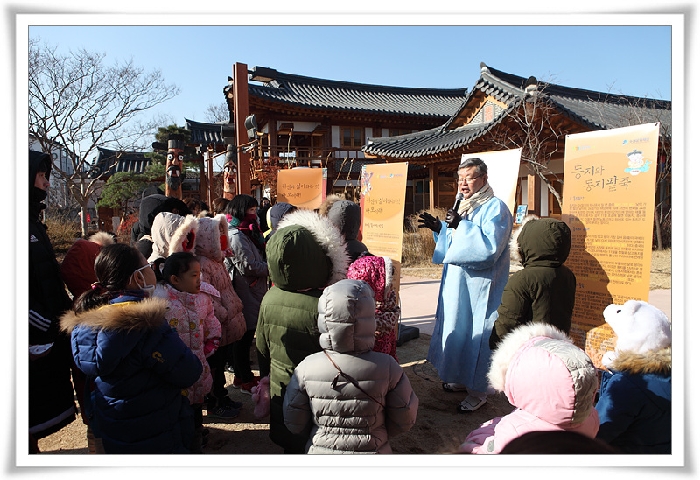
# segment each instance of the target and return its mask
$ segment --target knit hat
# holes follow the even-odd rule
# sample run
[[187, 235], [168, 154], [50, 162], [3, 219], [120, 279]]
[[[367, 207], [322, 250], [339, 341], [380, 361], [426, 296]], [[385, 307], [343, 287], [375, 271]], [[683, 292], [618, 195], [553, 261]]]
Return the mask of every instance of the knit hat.
[[627, 351], [640, 354], [664, 348], [671, 346], [671, 325], [667, 316], [659, 309], [642, 300], [628, 300], [622, 305], [611, 304], [606, 307], [603, 313], [604, 318], [618, 337], [616, 347], [616, 352]]

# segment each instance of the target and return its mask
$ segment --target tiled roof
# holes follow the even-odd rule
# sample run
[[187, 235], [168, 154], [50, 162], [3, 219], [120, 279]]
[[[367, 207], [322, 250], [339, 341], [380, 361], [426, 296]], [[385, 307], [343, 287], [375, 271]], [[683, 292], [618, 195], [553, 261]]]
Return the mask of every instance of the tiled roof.
[[152, 159], [146, 158], [144, 152], [120, 152], [100, 147], [97, 147], [98, 151], [98, 156], [90, 170], [90, 176], [93, 178], [106, 173], [109, 175], [120, 172], [143, 173], [147, 165], [150, 165]]
[[222, 133], [222, 125], [233, 125], [226, 122], [214, 123], [203, 123], [185, 119], [186, 124], [185, 128], [191, 132], [190, 143], [195, 144], [225, 144]]
[[411, 88], [374, 85], [341, 81], [327, 80], [292, 74], [282, 73], [267, 67], [255, 67], [251, 70], [250, 81], [263, 81], [263, 85], [249, 84], [249, 95], [251, 99], [257, 98], [315, 110], [329, 110], [370, 113], [404, 115], [433, 118], [448, 118], [460, 108], [466, 96], [466, 88], [450, 89]]
[[536, 84], [542, 98], [551, 102], [560, 114], [593, 130], [618, 128], [629, 125], [661, 121], [665, 128], [664, 133], [670, 136], [671, 116], [671, 102], [666, 101], [611, 94], [567, 87], [537, 81], [534, 77], [526, 78], [504, 72], [488, 67], [482, 63], [481, 76], [462, 106], [467, 107], [470, 99], [478, 95], [489, 95], [508, 106], [491, 122], [461, 126], [458, 120], [462, 109], [454, 113], [452, 117], [439, 127], [396, 137], [372, 137], [361, 150], [370, 155], [391, 158], [417, 158], [449, 152], [464, 147], [506, 119], [508, 115], [527, 97], [526, 88], [528, 84]]

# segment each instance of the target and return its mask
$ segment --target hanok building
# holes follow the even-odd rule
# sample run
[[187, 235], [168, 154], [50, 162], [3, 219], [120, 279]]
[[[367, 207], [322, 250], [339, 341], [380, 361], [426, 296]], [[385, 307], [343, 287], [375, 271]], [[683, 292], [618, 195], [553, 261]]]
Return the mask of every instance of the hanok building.
[[557, 218], [562, 212], [556, 197], [562, 197], [565, 135], [598, 130], [605, 130], [640, 124], [660, 122], [659, 154], [657, 172], [657, 201], [662, 213], [670, 210], [671, 102], [566, 87], [502, 72], [481, 63], [481, 76], [459, 109], [442, 125], [422, 131], [390, 138], [371, 137], [362, 149], [366, 157], [383, 162], [407, 161], [412, 165], [422, 167], [422, 172], [413, 171], [413, 192], [415, 209], [437, 207], [450, 208], [456, 192], [455, 175], [463, 154], [522, 148], [520, 175], [516, 196], [516, 204], [527, 204], [529, 213]]
[[267, 184], [274, 183], [278, 169], [302, 166], [327, 169], [327, 193], [345, 193], [349, 198], [359, 199], [359, 174], [362, 165], [368, 161], [362, 148], [370, 137], [387, 137], [432, 129], [449, 120], [465, 100], [466, 88], [444, 89], [391, 87], [322, 79], [280, 72], [268, 67], [255, 67], [250, 71], [245, 64], [235, 63], [234, 74], [224, 92], [234, 125], [238, 156], [240, 191], [259, 196]]
[[392, 87], [328, 80], [283, 73], [267, 67], [255, 67], [250, 71], [245, 64], [236, 63], [228, 85], [224, 89], [234, 130], [228, 141], [237, 143], [241, 191], [260, 195], [261, 189], [275, 177], [278, 169], [298, 166], [327, 167], [328, 193], [344, 193], [355, 200], [361, 166], [366, 163], [409, 162], [405, 214], [430, 208], [451, 206], [456, 192], [455, 175], [463, 154], [519, 148], [523, 149], [516, 204], [527, 204], [530, 212], [543, 216], [558, 216], [562, 210], [556, 197], [562, 195], [564, 142], [566, 135], [660, 121], [661, 128], [657, 182], [657, 203], [670, 209], [670, 166], [671, 102], [612, 94], [562, 86], [506, 73], [481, 64], [481, 74], [473, 89], [427, 89]]

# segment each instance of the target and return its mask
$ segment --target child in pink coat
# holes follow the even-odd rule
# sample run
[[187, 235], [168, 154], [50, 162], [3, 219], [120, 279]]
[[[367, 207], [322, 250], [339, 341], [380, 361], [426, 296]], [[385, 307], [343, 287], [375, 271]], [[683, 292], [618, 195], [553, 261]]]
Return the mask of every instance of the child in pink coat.
[[191, 252], [177, 252], [167, 257], [162, 270], [163, 282], [162, 288], [156, 289], [156, 295], [165, 298], [169, 301], [169, 308], [165, 315], [167, 321], [184, 342], [201, 361], [203, 369], [200, 377], [188, 390], [188, 398], [195, 413], [195, 440], [192, 447], [192, 453], [200, 453], [202, 444], [203, 420], [202, 415], [205, 398], [212, 388], [212, 377], [207, 358], [215, 352], [221, 340], [221, 324], [214, 314], [213, 302], [208, 294], [202, 289], [213, 288], [207, 284], [202, 284], [200, 277], [200, 263]]
[[594, 406], [595, 396], [598, 390], [597, 371], [588, 355], [574, 344], [566, 334], [551, 325], [542, 323], [530, 323], [519, 327], [506, 335], [493, 354], [488, 376], [489, 382], [495, 390], [504, 392], [509, 402], [515, 409], [510, 414], [492, 419], [470, 432], [459, 448], [460, 452], [478, 454], [498, 454], [511, 441], [529, 432], [568, 431], [578, 433], [591, 439], [595, 438], [599, 428], [599, 418]]
[[374, 351], [388, 354], [398, 361], [396, 354], [397, 342], [397, 332], [400, 315], [400, 307], [397, 301], [397, 294], [393, 284], [393, 265], [391, 259], [386, 256], [376, 256], [368, 255], [356, 259], [348, 268], [347, 278], [366, 281], [375, 293], [375, 312], [376, 326]]
[[213, 217], [201, 216], [197, 219], [198, 233], [194, 252], [201, 265], [201, 281], [212, 285], [220, 294], [213, 297], [215, 315], [221, 323], [222, 336], [220, 347], [208, 360], [213, 379], [213, 388], [207, 400], [207, 416], [211, 418], [234, 418], [243, 404], [231, 399], [226, 388], [225, 364], [232, 344], [241, 339], [247, 330], [241, 298], [235, 291], [224, 262], [224, 257], [232, 255], [228, 243], [228, 223], [224, 214], [218, 214]]

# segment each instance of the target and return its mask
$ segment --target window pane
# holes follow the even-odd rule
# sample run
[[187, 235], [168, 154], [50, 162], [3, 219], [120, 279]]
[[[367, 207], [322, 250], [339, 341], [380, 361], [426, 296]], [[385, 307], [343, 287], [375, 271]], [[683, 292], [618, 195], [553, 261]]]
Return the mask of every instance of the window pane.
[[343, 135], [342, 142], [342, 146], [350, 146], [351, 144], [351, 133], [350, 129], [343, 129], [342, 133]]
[[362, 146], [362, 129], [359, 129], [359, 128], [354, 130], [354, 146], [358, 147]]

